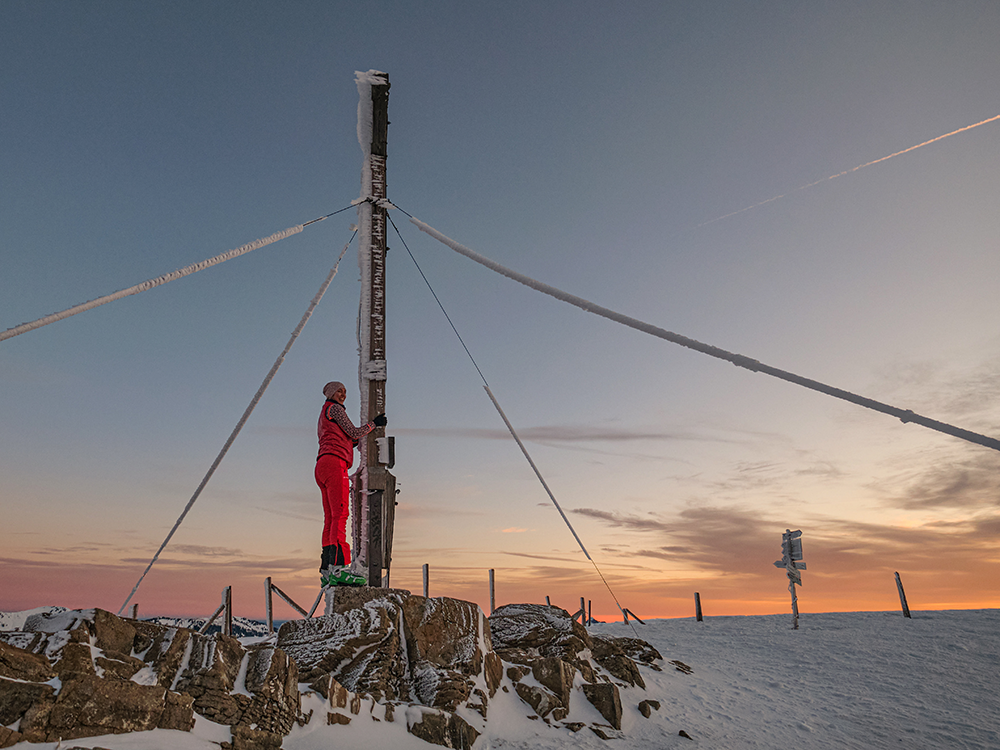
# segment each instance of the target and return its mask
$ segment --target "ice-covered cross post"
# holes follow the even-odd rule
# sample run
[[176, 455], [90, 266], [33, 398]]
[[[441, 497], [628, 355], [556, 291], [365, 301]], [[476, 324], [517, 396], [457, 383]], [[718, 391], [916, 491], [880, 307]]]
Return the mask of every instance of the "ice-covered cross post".
[[802, 551], [801, 530], [792, 531], [787, 528], [782, 537], [782, 559], [774, 562], [775, 567], [785, 568], [789, 582], [793, 619], [793, 629], [798, 629], [798, 613], [797, 598], [795, 586], [802, 585], [802, 579], [799, 571], [806, 569], [806, 565], [802, 560], [803, 555]]
[[[364, 424], [386, 410], [386, 246], [387, 208], [386, 171], [389, 82], [387, 73], [371, 70], [355, 73], [359, 94], [358, 117], [358, 137], [363, 155], [361, 194], [358, 199], [359, 265], [361, 276], [361, 295], [358, 326], [359, 363], [359, 385], [361, 404], [360, 423]], [[356, 558], [361, 564], [370, 586], [388, 585], [395, 502], [395, 478], [388, 471], [393, 462], [391, 438], [386, 438], [384, 428], [378, 427], [359, 443], [360, 459], [352, 490], [352, 535]]]

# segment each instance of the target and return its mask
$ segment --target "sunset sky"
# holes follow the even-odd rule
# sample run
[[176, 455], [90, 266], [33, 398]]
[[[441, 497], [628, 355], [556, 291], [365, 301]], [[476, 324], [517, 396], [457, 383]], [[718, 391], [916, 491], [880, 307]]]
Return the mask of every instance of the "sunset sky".
[[[389, 74], [388, 196], [395, 205], [466, 246], [526, 275], [632, 317], [795, 373], [981, 433], [1000, 438], [1000, 120], [898, 153], [1000, 114], [1000, 5], [994, 2], [377, 2], [66, 2], [5, 0], [0, 9], [0, 331], [143, 281], [348, 206], [361, 192], [355, 71], [382, 70]], [[697, 590], [707, 615], [788, 612], [787, 578], [774, 565], [785, 528], [802, 529], [807, 568], [799, 601], [802, 612], [897, 609], [896, 570], [915, 609], [1000, 607], [1000, 453], [754, 373], [582, 312], [480, 267], [419, 231], [397, 210], [392, 217], [560, 503], [623, 606], [643, 617], [689, 617]], [[0, 343], [0, 611], [54, 605], [118, 610], [227, 438], [352, 233], [353, 209], [242, 258]], [[495, 412], [473, 367], [394, 231], [388, 239], [388, 410], [399, 488], [392, 583], [419, 593], [423, 563], [431, 567], [431, 592], [487, 603], [488, 568], [496, 569], [498, 603], [551, 600], [572, 610], [584, 595], [603, 619], [618, 611]], [[232, 584], [236, 615], [263, 616], [266, 575], [305, 605], [316, 597], [322, 509], [312, 473], [322, 385], [335, 378], [348, 384], [347, 412], [358, 419], [356, 322], [360, 284], [352, 247], [325, 298], [221, 467], [136, 595], [140, 614], [210, 615], [224, 586]]]

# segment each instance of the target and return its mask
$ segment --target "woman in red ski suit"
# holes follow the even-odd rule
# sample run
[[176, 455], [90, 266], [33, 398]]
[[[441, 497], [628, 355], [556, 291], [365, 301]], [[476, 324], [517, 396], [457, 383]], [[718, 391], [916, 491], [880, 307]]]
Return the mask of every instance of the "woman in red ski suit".
[[386, 425], [385, 414], [381, 414], [362, 427], [355, 427], [348, 416], [344, 407], [346, 388], [343, 383], [333, 381], [324, 386], [323, 393], [326, 398], [318, 422], [318, 434], [319, 448], [315, 471], [315, 479], [321, 491], [324, 510], [323, 548], [320, 571], [336, 565], [349, 565], [351, 561], [350, 547], [346, 539], [346, 526], [349, 510], [350, 488], [348, 470], [353, 462], [354, 448], [359, 440], [378, 426]]

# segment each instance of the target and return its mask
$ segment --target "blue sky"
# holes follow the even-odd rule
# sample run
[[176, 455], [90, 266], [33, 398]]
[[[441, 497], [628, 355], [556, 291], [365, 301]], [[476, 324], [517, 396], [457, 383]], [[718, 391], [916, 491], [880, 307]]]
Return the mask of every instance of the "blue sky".
[[[8, 2], [0, 5], [0, 329], [146, 280], [346, 206], [360, 194], [354, 70], [383, 69], [391, 77], [388, 190], [392, 202], [463, 244], [525, 274], [631, 316], [794, 372], [994, 436], [1000, 434], [996, 281], [1000, 276], [1000, 125], [992, 123], [805, 190], [805, 185], [1000, 114], [997, 38], [1000, 10], [994, 3], [672, 3]], [[893, 608], [892, 570], [913, 578], [912, 607], [996, 606], [998, 495], [996, 453], [750, 373], [583, 313], [483, 270], [417, 231], [397, 212], [393, 217], [553, 489], [627, 607], [663, 615], [687, 614], [692, 590], [732, 614], [784, 610], [788, 594], [772, 562], [785, 527], [804, 528], [813, 607], [829, 610]], [[0, 548], [7, 577], [0, 608], [61, 604], [117, 608], [222, 446], [351, 232], [349, 211], [242, 259], [0, 343]], [[493, 411], [473, 370], [394, 233], [390, 236], [388, 412], [401, 486], [395, 581], [419, 589], [420, 564], [432, 564], [436, 592], [484, 600], [487, 567], [497, 568], [499, 599], [592, 596], [608, 615], [614, 609]], [[330, 290], [234, 448], [137, 597], [149, 611], [199, 612], [232, 582], [249, 614], [261, 608], [258, 580], [269, 574], [311, 599], [322, 511], [312, 477], [315, 420], [327, 379], [356, 383], [357, 272], [351, 250]], [[719, 221], [713, 220], [778, 195], [786, 197]]]

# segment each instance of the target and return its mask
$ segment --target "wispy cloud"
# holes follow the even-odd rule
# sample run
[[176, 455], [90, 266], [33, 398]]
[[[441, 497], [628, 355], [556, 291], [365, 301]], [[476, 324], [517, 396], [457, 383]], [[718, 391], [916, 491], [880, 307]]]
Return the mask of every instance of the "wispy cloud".
[[[315, 567], [313, 563], [318, 563], [319, 557], [318, 552], [314, 559], [310, 557], [263, 558], [253, 558], [243, 557], [226, 559], [216, 558], [185, 558], [162, 556], [158, 561], [157, 565], [161, 570], [165, 569], [199, 571], [203, 572], [215, 568], [227, 569], [236, 566], [243, 575], [253, 573], [266, 576], [272, 573], [296, 572]], [[149, 562], [146, 558], [126, 558], [120, 562], [126, 566], [143, 566]]]
[[957, 509], [970, 510], [996, 508], [1000, 507], [1000, 454], [989, 450], [972, 450], [962, 451], [937, 451], [932, 458], [921, 456], [908, 462], [911, 466], [905, 466], [890, 477], [873, 484], [873, 488], [882, 493], [888, 506], [908, 510]]
[[[283, 517], [315, 523], [322, 520], [322, 513], [318, 510], [311, 514], [297, 512], [281, 508], [259, 506], [254, 506], [255, 510]], [[313, 505], [318, 506], [320, 501], [316, 500]]]
[[109, 543], [93, 542], [88, 542], [64, 547], [45, 547], [32, 550], [29, 554], [55, 555], [68, 556], [85, 555], [91, 553], [97, 553], [104, 555], [112, 551], [124, 549], [118, 546]]
[[[692, 431], [674, 430], [630, 430], [598, 426], [574, 425], [552, 425], [534, 427], [516, 428], [522, 440], [540, 443], [622, 442], [635, 441], [685, 441], [737, 443], [739, 439]], [[431, 437], [458, 437], [488, 440], [511, 440], [508, 430], [481, 428], [400, 428], [394, 431], [398, 435], [415, 435]]]
[[[397, 516], [405, 516], [408, 521], [429, 520], [437, 520], [443, 517], [455, 517], [459, 516], [480, 517], [487, 515], [486, 510], [478, 509], [470, 505], [460, 506], [437, 505], [430, 503], [415, 503], [399, 502], [396, 509]], [[469, 495], [474, 494], [469, 491]]]
[[[549, 425], [518, 428], [518, 434], [522, 441], [551, 448], [617, 458], [625, 457], [642, 461], [674, 461], [688, 464], [686, 460], [650, 451], [638, 452], [633, 442], [647, 445], [689, 443], [742, 444], [760, 437], [752, 434], [714, 432], [707, 430], [625, 429], [599, 425]], [[512, 439], [508, 430], [488, 428], [442, 428], [397, 428], [394, 434], [435, 438], [459, 438], [479, 440], [508, 441]], [[610, 448], [617, 445], [623, 446], [619, 452]]]
[[[567, 564], [572, 561], [570, 555], [559, 556], [534, 554], [509, 551], [501, 551], [500, 554], [515, 557], [521, 558], [542, 560], [562, 563]], [[585, 558], [580, 554], [580, 559], [585, 562]]]
[[609, 526], [636, 531], [657, 531], [666, 532], [674, 527], [667, 521], [654, 516], [648, 517], [642, 517], [615, 512], [588, 508], [570, 509], [571, 513], [602, 521]]
[[734, 507], [688, 508], [669, 518], [657, 514], [639, 515], [583, 508], [570, 512], [603, 522], [610, 527], [637, 533], [634, 543], [616, 547], [612, 552], [618, 557], [647, 558], [679, 564], [689, 569], [767, 579], [774, 575], [770, 563], [780, 556], [780, 533], [787, 528], [803, 528], [807, 561], [815, 575], [843, 576], [845, 581], [861, 578], [875, 571], [890, 570], [932, 571], [935, 577], [947, 568], [950, 575], [975, 575], [968, 561], [979, 558], [985, 565], [997, 568], [996, 541], [1000, 526], [1000, 512], [990, 512], [962, 520], [907, 526], [815, 517], [792, 520]]
[[917, 409], [942, 419], [961, 419], [980, 429], [1000, 433], [1000, 379], [995, 375], [1000, 367], [1000, 355], [993, 354], [973, 366], [957, 369], [946, 360], [940, 359], [907, 360], [897, 359], [877, 373], [876, 389], [897, 399], [909, 402]]
[[242, 549], [203, 545], [183, 544], [172, 544], [168, 549], [173, 553], [187, 555], [199, 558], [217, 558], [221, 557], [230, 558], [243, 558], [247, 555]]
[[758, 512], [734, 507], [701, 507], [685, 509], [670, 519], [652, 513], [642, 516], [584, 508], [570, 512], [601, 521], [612, 527], [651, 535], [656, 546], [644, 546], [641, 539], [621, 554], [629, 556], [651, 557], [708, 570], [723, 570], [731, 572], [743, 572], [747, 570], [759, 570], [760, 561], [773, 553], [777, 528], [780, 533], [784, 528], [779, 521], [768, 519]]

